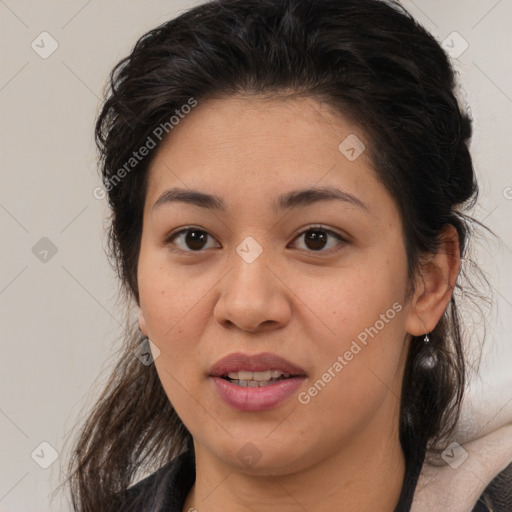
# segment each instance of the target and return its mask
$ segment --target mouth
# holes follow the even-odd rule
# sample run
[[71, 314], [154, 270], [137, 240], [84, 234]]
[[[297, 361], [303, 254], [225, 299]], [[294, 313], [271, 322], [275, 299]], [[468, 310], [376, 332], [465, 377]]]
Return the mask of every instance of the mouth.
[[269, 353], [263, 353], [255, 355], [251, 355], [240, 353], [235, 353], [223, 358], [213, 366], [209, 373], [215, 389], [220, 398], [228, 405], [236, 409], [244, 411], [260, 411], [277, 407], [297, 391], [307, 376], [305, 371], [296, 365], [279, 356]]
[[[245, 386], [244, 382], [263, 382], [265, 386], [272, 380], [278, 381], [283, 379], [301, 376], [302, 377], [306, 376], [306, 372], [303, 369], [280, 356], [270, 353], [263, 353], [251, 355], [243, 353], [233, 353], [221, 359], [214, 364], [210, 370], [209, 374], [213, 377], [218, 377], [241, 382], [239, 385]], [[249, 387], [257, 387], [253, 383]]]
[[244, 370], [236, 372], [230, 372], [226, 375], [220, 377], [237, 386], [252, 388], [257, 387], [264, 387], [294, 377], [288, 373], [277, 369], [268, 369], [270, 370], [256, 372]]

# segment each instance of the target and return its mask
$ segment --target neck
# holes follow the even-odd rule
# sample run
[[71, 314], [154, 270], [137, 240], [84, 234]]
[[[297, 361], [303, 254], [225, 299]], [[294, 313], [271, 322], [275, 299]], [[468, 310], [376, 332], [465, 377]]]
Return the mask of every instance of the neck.
[[399, 500], [405, 473], [405, 459], [398, 440], [398, 432], [391, 436], [359, 436], [342, 449], [324, 458], [319, 462], [304, 469], [284, 474], [255, 476], [226, 464], [200, 446], [195, 446], [196, 460], [196, 481], [187, 498], [183, 511], [193, 510], [215, 512], [251, 512], [263, 510], [270, 512], [304, 512], [349, 510], [354, 511], [378, 510], [382, 512], [393, 512]]

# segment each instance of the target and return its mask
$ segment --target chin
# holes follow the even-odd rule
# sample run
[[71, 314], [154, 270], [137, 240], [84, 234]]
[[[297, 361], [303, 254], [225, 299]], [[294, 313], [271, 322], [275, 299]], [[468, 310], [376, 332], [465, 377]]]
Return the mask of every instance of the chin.
[[[239, 437], [235, 440], [231, 438], [225, 442], [223, 446], [215, 445], [212, 450], [213, 455], [227, 465], [240, 472], [252, 475], [269, 476], [279, 476], [302, 470], [315, 462], [308, 454], [303, 444], [304, 438], [293, 439], [289, 437], [286, 441], [278, 438], [274, 439], [265, 438], [268, 432], [257, 438], [250, 436]], [[297, 447], [301, 447], [301, 451], [297, 451]]]

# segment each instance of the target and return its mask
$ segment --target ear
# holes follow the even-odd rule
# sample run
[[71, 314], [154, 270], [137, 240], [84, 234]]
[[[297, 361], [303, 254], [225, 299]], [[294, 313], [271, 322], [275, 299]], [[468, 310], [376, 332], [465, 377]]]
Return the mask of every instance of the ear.
[[449, 304], [460, 268], [460, 256], [459, 241], [457, 231], [453, 225], [446, 225], [441, 232], [438, 253], [427, 255], [420, 264], [420, 268], [415, 281], [415, 288], [406, 322], [406, 328], [408, 333], [414, 336], [420, 336], [433, 331]]
[[146, 323], [142, 310], [139, 305], [139, 309], [138, 320], [139, 328], [141, 331], [143, 335], [147, 337], [148, 335]]

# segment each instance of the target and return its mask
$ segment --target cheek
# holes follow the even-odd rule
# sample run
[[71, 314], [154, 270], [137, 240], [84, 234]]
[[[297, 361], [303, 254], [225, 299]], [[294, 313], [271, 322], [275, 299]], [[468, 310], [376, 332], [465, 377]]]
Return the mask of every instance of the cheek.
[[190, 269], [171, 268], [168, 264], [140, 257], [139, 266], [139, 284], [140, 306], [147, 324], [150, 337], [161, 340], [173, 335], [180, 334], [192, 315], [201, 314], [201, 301], [211, 288], [214, 280], [191, 275]]
[[[375, 337], [375, 326], [379, 336], [396, 338], [396, 334], [403, 333], [405, 322], [403, 315], [398, 314], [405, 309], [404, 299], [406, 294], [407, 280], [405, 254], [398, 250], [387, 259], [371, 253], [364, 258], [359, 258], [356, 263], [335, 269], [328, 273], [313, 275], [290, 275], [290, 286], [305, 308], [309, 308], [312, 321], [309, 327], [331, 335], [322, 338], [337, 351], [343, 350], [346, 344], [360, 336], [362, 342], [368, 336]], [[303, 324], [302, 328], [307, 329], [309, 324]]]
[[142, 265], [140, 273], [143, 277], [140, 283], [140, 304], [146, 323], [149, 339], [158, 346], [160, 353], [155, 360], [155, 366], [165, 392], [177, 413], [193, 431], [196, 423], [201, 424], [207, 418], [197, 418], [198, 411], [194, 397], [201, 397], [198, 367], [201, 353], [200, 341], [203, 336], [203, 326], [211, 314], [203, 298], [210, 288], [203, 280], [190, 278], [179, 271], [171, 273], [164, 267]]
[[343, 415], [349, 410], [363, 416], [374, 408], [391, 389], [399, 396], [399, 377], [404, 352], [406, 307], [404, 300], [406, 289], [405, 255], [397, 251], [392, 258], [369, 258], [360, 262], [360, 266], [343, 269], [333, 274], [334, 278], [324, 285], [313, 280], [296, 279], [294, 289], [308, 308], [316, 313], [314, 321], [302, 324], [306, 339], [312, 340], [309, 357], [314, 363], [314, 372], [303, 399], [321, 415], [330, 409], [329, 404], [336, 403], [341, 406], [333, 412], [334, 416]]
[[189, 389], [193, 392], [196, 385], [190, 378], [197, 376], [197, 366], [200, 354], [200, 341], [203, 335], [204, 324], [211, 314], [204, 299], [213, 283], [209, 284], [208, 280], [190, 276], [187, 270], [179, 269], [170, 270], [168, 265], [154, 263], [148, 258], [141, 258], [139, 265], [139, 279], [140, 305], [146, 324], [149, 339], [159, 348], [160, 353], [154, 362], [160, 378], [167, 395], [177, 409], [184, 390]]

